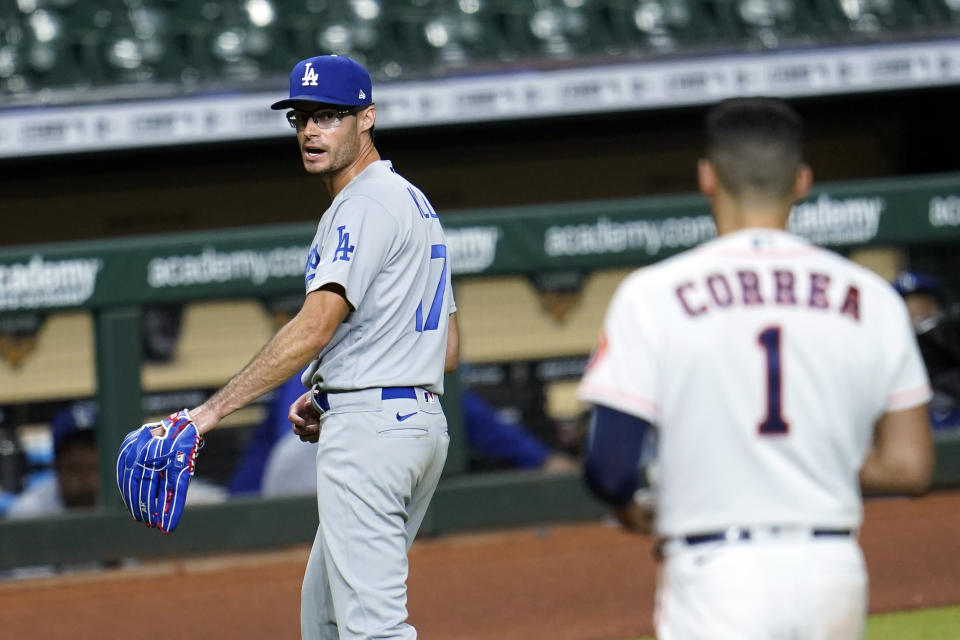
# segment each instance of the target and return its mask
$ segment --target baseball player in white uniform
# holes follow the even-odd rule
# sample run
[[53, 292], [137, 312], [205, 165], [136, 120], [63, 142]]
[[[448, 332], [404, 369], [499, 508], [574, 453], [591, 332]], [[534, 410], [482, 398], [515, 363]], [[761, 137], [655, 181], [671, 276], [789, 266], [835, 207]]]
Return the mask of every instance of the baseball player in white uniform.
[[298, 62], [291, 73], [289, 97], [274, 104], [273, 109], [293, 109], [286, 115], [296, 131], [305, 169], [321, 178], [333, 200], [321, 218], [305, 267], [306, 297], [301, 311], [283, 327], [246, 368], [204, 404], [190, 412], [202, 434], [223, 417], [304, 369], [302, 380], [310, 389], [290, 407], [290, 419], [302, 441], [319, 442], [317, 458], [319, 525], [303, 583], [300, 632], [305, 640], [416, 639], [416, 630], [406, 622], [407, 553], [437, 485], [446, 456], [449, 438], [439, 399], [445, 370], [457, 362], [457, 333], [444, 234], [435, 211], [422, 192], [395, 172], [390, 162], [381, 160], [372, 140], [375, 118], [370, 77], [362, 66], [346, 57], [320, 56]]
[[[860, 266], [784, 231], [792, 203], [807, 192], [813, 176], [802, 160], [800, 118], [782, 101], [758, 98], [729, 100], [714, 107], [707, 116], [707, 154], [698, 167], [699, 183], [715, 215], [719, 238], [631, 275], [619, 287], [608, 310], [601, 339], [579, 389], [580, 398], [594, 405], [585, 475], [594, 492], [610, 503], [624, 526], [642, 531], [652, 524], [664, 562], [658, 586], [656, 628], [660, 639], [849, 639], [862, 637], [867, 603], [867, 575], [856, 537], [862, 518], [861, 491], [916, 493], [926, 490], [932, 471], [932, 444], [926, 410], [930, 389], [903, 303], [889, 284]], [[649, 429], [656, 429], [659, 453], [653, 514], [635, 499], [641, 443]]]

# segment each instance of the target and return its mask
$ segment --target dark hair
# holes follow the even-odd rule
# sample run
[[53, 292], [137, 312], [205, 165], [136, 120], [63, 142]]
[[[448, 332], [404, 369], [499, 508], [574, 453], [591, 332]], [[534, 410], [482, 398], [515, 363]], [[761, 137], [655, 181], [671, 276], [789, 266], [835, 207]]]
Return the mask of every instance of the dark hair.
[[735, 197], [752, 196], [783, 198], [791, 194], [797, 172], [803, 164], [802, 137], [802, 119], [785, 101], [772, 98], [734, 98], [723, 101], [710, 109], [706, 118], [706, 157], [713, 163], [722, 186]]
[[55, 463], [60, 461], [64, 452], [69, 449], [78, 448], [96, 448], [96, 435], [94, 430], [88, 428], [73, 431], [64, 435], [57, 440], [54, 447], [54, 459]]

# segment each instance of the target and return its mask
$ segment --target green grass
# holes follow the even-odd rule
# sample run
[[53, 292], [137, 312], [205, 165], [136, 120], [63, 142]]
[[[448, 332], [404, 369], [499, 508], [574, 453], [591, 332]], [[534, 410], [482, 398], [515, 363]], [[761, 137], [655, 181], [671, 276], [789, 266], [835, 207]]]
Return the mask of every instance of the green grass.
[[868, 621], [867, 640], [949, 640], [960, 638], [960, 606], [907, 612], [882, 614], [871, 616]]
[[[946, 607], [948, 608], [929, 609], [907, 612], [879, 614], [868, 617], [866, 640], [955, 640], [960, 638], [960, 607]], [[636, 639], [639, 640], [655, 640], [651, 637]]]

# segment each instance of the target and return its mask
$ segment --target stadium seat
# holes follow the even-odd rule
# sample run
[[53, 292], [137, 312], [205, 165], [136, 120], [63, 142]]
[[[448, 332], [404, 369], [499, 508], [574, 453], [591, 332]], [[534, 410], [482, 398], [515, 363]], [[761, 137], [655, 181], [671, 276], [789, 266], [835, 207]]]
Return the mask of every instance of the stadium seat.
[[328, 53], [321, 50], [316, 38], [319, 27], [330, 22], [330, 10], [326, 3], [301, 0], [274, 0], [277, 17], [276, 27], [278, 35], [290, 57], [286, 59], [287, 64], [279, 64], [271, 70], [280, 73], [287, 71], [297, 61], [319, 53]]
[[213, 85], [219, 85], [256, 80], [262, 73], [261, 59], [269, 56], [274, 46], [279, 46], [274, 37], [275, 11], [270, 0], [260, 0], [256, 3], [239, 1], [197, 2], [190, 0], [175, 0], [168, 3], [173, 6], [172, 28], [177, 44], [176, 51], [183, 57], [185, 74]]
[[368, 66], [371, 64], [371, 55], [383, 44], [379, 30], [382, 19], [381, 3], [376, 0], [362, 0], [355, 2], [323, 2], [316, 0], [274, 0], [278, 17], [278, 28], [282, 36], [284, 51], [281, 55], [273, 57], [272, 70], [285, 74], [297, 60], [320, 54], [333, 54], [349, 56]]
[[932, 0], [929, 2], [931, 13], [936, 15], [946, 24], [960, 24], [960, 1], [954, 0]]
[[475, 65], [484, 66], [517, 58], [524, 47], [519, 41], [528, 42], [523, 36], [520, 22], [504, 13], [506, 9], [498, 3], [481, 0], [434, 0], [435, 17], [426, 23], [427, 40], [434, 48], [434, 61], [440, 64], [450, 64], [454, 66]]
[[533, 0], [519, 0], [515, 2], [508, 0], [490, 0], [489, 8], [485, 10], [489, 20], [488, 25], [491, 31], [500, 37], [495, 39], [496, 48], [493, 52], [493, 59], [508, 61], [523, 57], [531, 57], [537, 49], [538, 42], [531, 28], [531, 20], [533, 16], [535, 6]]
[[[402, 56], [408, 69], [430, 71], [438, 67], [461, 68], [473, 62], [496, 60], [498, 36], [487, 18], [489, 4], [474, 0], [421, 0], [416, 4], [411, 2], [391, 3], [386, 12], [385, 35], [396, 51], [415, 52], [411, 57]], [[395, 69], [399, 63], [394, 52], [389, 63]]]
[[537, 53], [548, 58], [571, 58], [580, 53], [591, 53], [595, 47], [594, 40], [594, 33], [589, 27], [587, 14], [581, 0], [552, 0], [538, 3], [530, 16], [530, 30], [537, 41]]
[[819, 6], [824, 15], [829, 16], [839, 34], [857, 37], [882, 37], [886, 32], [912, 30], [926, 25], [928, 20], [912, 0], [820, 0]]
[[606, 18], [612, 31], [627, 50], [642, 53], [674, 50], [682, 46], [707, 46], [717, 41], [720, 34], [715, 18], [710, 16], [702, 0], [607, 0]]
[[823, 35], [827, 28], [826, 22], [816, 11], [809, 0], [738, 0], [729, 3], [716, 2], [719, 11], [725, 5], [730, 13], [725, 17], [725, 21], [748, 47], [756, 47], [771, 49], [783, 46], [807, 45], [816, 42], [817, 37]]
[[[445, 25], [436, 18], [436, 10], [430, 2], [415, 3], [410, 0], [399, 0], [383, 4], [377, 25], [379, 42], [369, 53], [372, 64], [375, 68], [395, 73], [399, 70], [404, 71], [415, 71], [429, 66], [438, 50], [450, 45], [452, 33], [448, 33]], [[417, 5], [422, 3], [427, 7], [421, 7]]]
[[180, 91], [202, 86], [210, 89], [273, 85], [298, 60], [321, 53], [347, 54], [363, 63], [380, 79], [410, 78], [454, 72], [496, 69], [500, 66], [606, 59], [688, 51], [772, 49], [882, 39], [893, 33], [936, 35], [960, 23], [960, 0], [349, 0], [25, 0], [0, 2], [0, 95], [23, 96], [41, 90], [82, 90], [100, 86], [167, 83]]
[[70, 21], [60, 12], [53, 9], [39, 8], [20, 16], [16, 30], [18, 38], [13, 42], [9, 42], [14, 48], [10, 53], [17, 61], [18, 68], [22, 70], [29, 86], [36, 89], [51, 88], [83, 89], [91, 85], [95, 78], [91, 77], [95, 71], [92, 67], [85, 67], [81, 49], [70, 26]]
[[27, 88], [26, 68], [22, 50], [18, 44], [22, 39], [22, 29], [20, 23], [20, 14], [12, 3], [0, 4], [0, 31], [4, 36], [0, 43], [0, 96], [18, 94]]

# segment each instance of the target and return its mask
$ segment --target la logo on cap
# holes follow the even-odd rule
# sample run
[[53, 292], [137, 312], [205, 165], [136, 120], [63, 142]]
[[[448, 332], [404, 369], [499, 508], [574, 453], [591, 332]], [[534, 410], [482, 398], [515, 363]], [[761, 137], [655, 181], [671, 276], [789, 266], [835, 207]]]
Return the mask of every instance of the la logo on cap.
[[359, 100], [363, 100], [366, 98], [366, 94], [364, 93], [362, 89], [358, 91], [360, 92], [359, 93], [358, 98]]
[[313, 62], [307, 62], [305, 68], [304, 74], [302, 78], [302, 86], [317, 86], [317, 80], [319, 76], [312, 68]]

